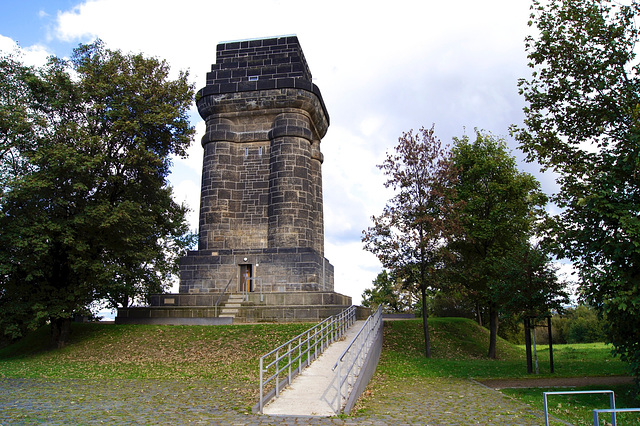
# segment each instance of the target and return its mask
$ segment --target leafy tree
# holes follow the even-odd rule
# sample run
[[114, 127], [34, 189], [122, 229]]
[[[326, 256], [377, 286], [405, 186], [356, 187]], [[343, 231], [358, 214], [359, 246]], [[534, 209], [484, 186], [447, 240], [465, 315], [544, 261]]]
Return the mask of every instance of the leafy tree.
[[524, 245], [517, 247], [500, 262], [499, 269], [502, 273], [502, 279], [498, 285], [498, 289], [502, 294], [498, 297], [502, 301], [501, 310], [510, 315], [517, 315], [519, 319], [523, 316], [540, 317], [549, 315], [553, 312], [563, 312], [565, 307], [569, 302], [569, 295], [566, 290], [566, 283], [560, 280], [557, 273], [557, 268], [553, 265], [550, 255], [538, 245], [533, 245], [527, 241]]
[[461, 214], [461, 231], [451, 246], [460, 258], [458, 265], [461, 281], [467, 288], [469, 294], [476, 298], [478, 306], [487, 308], [489, 317], [490, 340], [488, 356], [496, 359], [496, 345], [500, 310], [506, 298], [516, 295], [505, 290], [504, 271], [502, 267], [511, 254], [525, 245], [532, 234], [534, 222], [542, 215], [546, 198], [539, 188], [539, 184], [532, 175], [518, 171], [514, 157], [508, 152], [505, 141], [477, 131], [473, 142], [467, 137], [455, 138], [452, 150], [452, 162], [459, 171], [456, 189], [458, 198], [465, 201]]
[[543, 2], [533, 1], [530, 25], [536, 28], [535, 34], [527, 38], [526, 47], [533, 72], [531, 77], [520, 81], [521, 92], [528, 103], [525, 113], [525, 128], [514, 128], [514, 132], [528, 158], [557, 173], [561, 191], [552, 198], [562, 211], [554, 218], [548, 240], [557, 253], [573, 261], [579, 274], [582, 292], [587, 302], [608, 319], [607, 337], [623, 360], [628, 361], [635, 375], [640, 376], [640, 234], [640, 70], [635, 51], [639, 36], [638, 20], [640, 3], [634, 0], [623, 4], [610, 0], [550, 0]]
[[[420, 294], [422, 308], [427, 306], [427, 291], [438, 287], [443, 266], [447, 256], [446, 241], [454, 230], [455, 224], [456, 205], [452, 203], [456, 173], [432, 127], [428, 129], [422, 128], [416, 135], [411, 131], [402, 135], [399, 139], [394, 153], [388, 153], [385, 161], [379, 167], [388, 177], [384, 187], [391, 187], [397, 194], [390, 199], [381, 215], [372, 217], [373, 225], [364, 232], [363, 239], [365, 249], [377, 255], [382, 264], [405, 283], [405, 287]], [[431, 356], [428, 326], [428, 309], [422, 309], [426, 358]]]
[[402, 282], [394, 277], [386, 270], [382, 270], [372, 283], [374, 288], [365, 289], [362, 295], [362, 305], [366, 307], [376, 308], [382, 305], [384, 313], [395, 313], [412, 312], [414, 295], [408, 291], [402, 288]]
[[50, 320], [53, 340], [60, 347], [67, 338], [70, 320], [76, 313], [84, 313], [93, 301], [104, 299], [113, 307], [126, 306], [136, 299], [164, 289], [168, 277], [177, 270], [176, 260], [189, 242], [185, 218], [186, 208], [175, 203], [167, 181], [171, 155], [185, 156], [194, 132], [187, 115], [194, 94], [185, 72], [173, 80], [169, 78], [169, 67], [165, 61], [106, 49], [101, 42], [77, 47], [69, 61], [53, 57], [42, 68], [27, 68], [11, 57], [2, 58], [0, 121], [0, 170], [2, 182], [0, 198], [0, 323], [5, 334], [17, 337], [26, 329]]

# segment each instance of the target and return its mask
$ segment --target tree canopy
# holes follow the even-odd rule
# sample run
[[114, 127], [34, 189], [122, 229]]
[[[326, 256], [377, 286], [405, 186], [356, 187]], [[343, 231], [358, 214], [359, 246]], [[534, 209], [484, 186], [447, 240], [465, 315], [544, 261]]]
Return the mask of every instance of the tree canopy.
[[69, 321], [74, 315], [86, 313], [89, 305], [96, 300], [107, 300], [110, 307], [127, 306], [135, 299], [162, 290], [166, 285], [168, 276], [176, 271], [176, 260], [189, 242], [185, 207], [174, 202], [168, 180], [172, 155], [185, 156], [194, 134], [187, 115], [193, 99], [193, 90], [184, 71], [171, 80], [168, 63], [157, 59], [109, 50], [99, 41], [90, 45], [79, 45], [69, 60], [52, 57], [44, 67], [25, 67], [13, 56], [0, 57], [0, 237], [0, 323], [5, 334], [14, 337], [46, 320], [51, 321], [53, 337], [57, 344], [63, 344]]
[[499, 316], [511, 298], [518, 294], [514, 287], [517, 282], [505, 280], [505, 267], [521, 264], [508, 260], [529, 245], [529, 239], [534, 235], [534, 224], [541, 219], [547, 199], [540, 189], [539, 183], [532, 175], [518, 170], [515, 159], [509, 152], [504, 140], [476, 130], [475, 141], [467, 137], [455, 138], [452, 150], [452, 162], [459, 172], [456, 188], [457, 197], [465, 202], [460, 214], [462, 228], [451, 245], [459, 259], [457, 269], [460, 273], [460, 281], [477, 301], [479, 307], [488, 308], [490, 334], [489, 357], [495, 358]]
[[403, 287], [402, 280], [396, 278], [385, 269], [377, 275], [376, 279], [372, 282], [373, 288], [365, 289], [362, 295], [362, 305], [376, 310], [378, 306], [382, 306], [383, 313], [406, 313], [413, 312], [415, 294]]
[[515, 128], [514, 132], [528, 158], [557, 173], [561, 190], [552, 198], [562, 211], [553, 218], [551, 231], [546, 241], [561, 256], [573, 260], [580, 278], [582, 294], [588, 303], [598, 308], [608, 321], [607, 337], [623, 360], [629, 361], [635, 375], [640, 376], [640, 237], [640, 68], [635, 51], [639, 36], [638, 19], [640, 15], [640, 4], [635, 0], [624, 4], [610, 0], [550, 0], [545, 2], [533, 1], [530, 25], [535, 29], [525, 43], [533, 75], [520, 81], [521, 92], [527, 102], [524, 128]]

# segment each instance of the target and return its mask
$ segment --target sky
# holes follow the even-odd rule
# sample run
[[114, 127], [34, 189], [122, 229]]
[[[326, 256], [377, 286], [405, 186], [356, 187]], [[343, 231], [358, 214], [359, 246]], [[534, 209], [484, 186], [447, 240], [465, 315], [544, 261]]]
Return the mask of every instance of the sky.
[[[551, 173], [541, 174], [537, 165], [525, 163], [515, 141], [508, 134], [509, 125], [522, 123], [524, 101], [518, 93], [517, 79], [530, 76], [523, 39], [533, 30], [528, 26], [530, 2], [523, 0], [393, 1], [327, 0], [312, 2], [277, 0], [184, 0], [178, 1], [152, 0], [3, 0], [0, 4], [0, 50], [11, 50], [17, 41], [24, 54], [24, 62], [39, 64], [50, 54], [67, 58], [78, 44], [101, 38], [108, 48], [165, 58], [175, 73], [187, 69], [197, 90], [205, 85], [205, 76], [215, 61], [216, 44], [225, 41], [297, 34], [315, 84], [319, 87], [332, 121], [320, 147], [324, 155], [323, 176], [325, 226], [325, 255], [335, 268], [335, 290], [360, 302], [362, 294], [383, 268], [373, 255], [363, 250], [362, 231], [371, 225], [371, 215], [379, 215], [392, 194], [383, 187], [385, 178], [377, 167], [393, 149], [403, 132], [434, 126], [436, 135], [447, 145], [454, 137], [473, 136], [476, 128], [504, 138], [525, 171], [535, 175], [549, 195], [557, 189]], [[202, 161], [201, 137], [205, 126], [194, 105], [190, 117], [198, 133], [186, 159], [176, 158], [170, 179], [178, 201], [190, 205], [192, 230], [196, 231]]]

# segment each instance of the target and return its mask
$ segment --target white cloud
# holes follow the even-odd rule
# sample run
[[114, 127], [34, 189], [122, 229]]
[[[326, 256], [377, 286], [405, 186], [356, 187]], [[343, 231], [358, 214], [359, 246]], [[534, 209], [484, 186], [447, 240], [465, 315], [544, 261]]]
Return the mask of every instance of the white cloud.
[[373, 254], [363, 251], [361, 243], [357, 242], [340, 243], [336, 244], [329, 242], [325, 244], [325, 255], [333, 265], [335, 270], [335, 291], [351, 296], [354, 304], [360, 304], [362, 292], [367, 288], [372, 287], [372, 282], [382, 269], [381, 265]]
[[[476, 127], [504, 136], [510, 124], [521, 122], [523, 102], [517, 92], [516, 81], [527, 72], [523, 40], [527, 32], [528, 3], [510, 0], [439, 2], [420, 2], [400, 0], [382, 5], [369, 2], [328, 0], [311, 5], [294, 0], [270, 0], [235, 2], [184, 0], [178, 3], [166, 0], [90, 0], [58, 14], [54, 37], [74, 44], [100, 38], [110, 47], [157, 56], [168, 60], [174, 70], [189, 69], [197, 89], [205, 84], [205, 75], [215, 61], [216, 45], [222, 41], [288, 34], [298, 35], [316, 84], [320, 87], [331, 118], [331, 127], [322, 142], [327, 257], [336, 267], [336, 289], [359, 299], [362, 286], [369, 286], [381, 268], [373, 256], [363, 251], [360, 241], [361, 231], [370, 225], [369, 216], [379, 214], [390, 195], [383, 187], [384, 177], [376, 165], [382, 163], [386, 151], [393, 148], [402, 132], [436, 123], [436, 133], [444, 143]], [[175, 166], [171, 177], [177, 196], [193, 201], [195, 188], [199, 188], [202, 163], [202, 151], [198, 135], [187, 160], [174, 159]], [[205, 128], [199, 118], [196, 125], [200, 136]]]
[[187, 218], [191, 230], [197, 231], [198, 227], [199, 202], [200, 200], [200, 185], [192, 180], [181, 180], [174, 184], [173, 190], [174, 198], [177, 202], [185, 205], [190, 209]]
[[46, 47], [38, 44], [32, 46], [24, 47], [19, 46], [17, 42], [11, 38], [0, 35], [0, 51], [7, 53], [15, 53], [24, 64], [32, 66], [39, 66], [45, 64], [48, 58], [51, 54]]

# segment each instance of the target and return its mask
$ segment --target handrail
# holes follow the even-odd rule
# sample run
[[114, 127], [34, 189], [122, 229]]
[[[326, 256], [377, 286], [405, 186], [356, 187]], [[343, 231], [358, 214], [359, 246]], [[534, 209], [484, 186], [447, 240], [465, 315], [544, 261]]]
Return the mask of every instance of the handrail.
[[[606, 411], [611, 412], [612, 424], [614, 426], [616, 426], [616, 419], [615, 412], [616, 408], [615, 403], [615, 395], [614, 391], [610, 390], [586, 390], [584, 391], [563, 391], [543, 392], [543, 401], [545, 424], [547, 426], [549, 426], [548, 401], [548, 395], [564, 395], [587, 394], [608, 394], [610, 402], [610, 407], [612, 411]], [[596, 414], [594, 409], [594, 419]]]
[[233, 279], [233, 277], [229, 279], [229, 281], [222, 292], [218, 297], [216, 301], [214, 306], [215, 308], [215, 317], [219, 316], [218, 315], [218, 305], [222, 297], [225, 293], [227, 289], [231, 283]]
[[[335, 371], [339, 363], [343, 361], [343, 359], [351, 349], [365, 329], [366, 329], [368, 324], [372, 317], [376, 315], [377, 311], [374, 315], [369, 317], [365, 322], [354, 338], [352, 340], [348, 346], [342, 353], [332, 368], [332, 371]], [[381, 310], [381, 307], [377, 308]]]
[[[369, 317], [348, 346], [343, 352], [332, 368], [335, 374], [330, 386], [325, 392], [323, 397], [327, 399], [328, 394], [331, 390], [335, 391], [335, 395], [327, 401], [337, 414], [345, 403], [345, 412], [350, 411], [352, 404], [363, 389], [358, 389], [361, 382], [364, 387], [373, 373], [381, 347], [382, 310], [380, 306], [374, 314]], [[369, 366], [371, 353], [376, 353], [375, 361]]]
[[611, 413], [612, 421], [611, 425], [616, 426], [616, 413], [640, 412], [640, 408], [613, 408], [611, 409], [594, 409], [593, 414], [594, 426], [599, 426], [599, 413]]
[[[341, 338], [350, 326], [355, 322], [356, 314], [356, 306], [351, 306], [340, 313], [326, 319], [264, 355], [259, 359], [260, 379], [260, 399], [256, 407], [261, 414], [266, 403], [274, 397], [278, 397], [282, 388], [292, 382], [293, 378], [318, 357], [333, 342]], [[267, 387], [271, 382], [274, 387], [270, 392], [265, 393]]]

